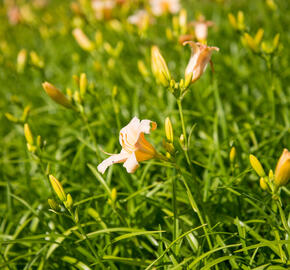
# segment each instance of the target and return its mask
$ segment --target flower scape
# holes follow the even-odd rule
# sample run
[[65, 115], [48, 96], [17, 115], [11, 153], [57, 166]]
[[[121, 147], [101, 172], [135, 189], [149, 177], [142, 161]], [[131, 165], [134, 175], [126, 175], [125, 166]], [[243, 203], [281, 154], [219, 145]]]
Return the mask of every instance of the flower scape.
[[62, 269], [99, 270], [158, 269], [272, 270], [290, 269], [290, 216], [289, 209], [290, 151], [290, 135], [289, 36], [289, 1], [267, 0], [260, 1], [194, 0], [3, 0], [0, 7], [0, 198], [0, 269], [8, 270], [25, 269], [45, 270]]

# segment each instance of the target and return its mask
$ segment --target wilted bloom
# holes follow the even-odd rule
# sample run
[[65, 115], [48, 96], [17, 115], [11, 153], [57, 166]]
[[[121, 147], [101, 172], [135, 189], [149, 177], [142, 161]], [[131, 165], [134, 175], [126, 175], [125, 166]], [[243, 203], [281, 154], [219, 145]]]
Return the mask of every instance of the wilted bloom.
[[180, 5], [179, 0], [150, 0], [150, 4], [152, 12], [154, 15], [159, 16], [165, 13], [170, 13], [174, 14], [178, 12], [180, 9]]
[[158, 47], [156, 46], [152, 46], [151, 51], [151, 63], [152, 71], [154, 75], [164, 86], [168, 86], [171, 79], [171, 76], [167, 66], [166, 62], [160, 52]]
[[112, 0], [93, 0], [92, 3], [92, 7], [95, 12], [95, 15], [98, 20], [106, 19], [110, 19], [112, 15], [112, 10], [115, 6], [116, 5], [116, 1]]
[[195, 33], [196, 39], [200, 42], [205, 42], [207, 38], [208, 32], [208, 27], [210, 27], [214, 25], [215, 24], [211, 21], [206, 21], [204, 16], [200, 15], [197, 21], [193, 22], [192, 23], [195, 29]]
[[42, 85], [44, 89], [50, 98], [54, 100], [57, 103], [67, 108], [73, 108], [73, 106], [66, 96], [58, 89], [53, 85], [47, 82], [44, 82]]
[[290, 179], [290, 152], [285, 148], [282, 153], [276, 166], [275, 173], [275, 180], [274, 180], [276, 185], [279, 186], [287, 185], [287, 184]]
[[88, 51], [92, 51], [94, 49], [94, 45], [85, 34], [80, 28], [75, 28], [72, 32], [73, 35], [80, 47], [84, 50]]
[[211, 58], [212, 52], [215, 51], [219, 51], [219, 48], [215, 47], [209, 47], [206, 45], [198, 43], [196, 43], [192, 41], [187, 41], [182, 44], [184, 45], [188, 44], [191, 46], [191, 50], [192, 50], [190, 59], [185, 71], [185, 84], [188, 85], [191, 81], [192, 83], [199, 79], [205, 70]]
[[122, 147], [122, 151], [118, 154], [114, 154], [110, 157], [103, 161], [98, 167], [99, 172], [104, 173], [108, 167], [116, 163], [124, 163], [123, 165], [126, 169], [128, 173], [134, 173], [139, 166], [139, 162], [151, 159], [155, 157], [157, 153], [154, 148], [145, 138], [144, 133], [149, 134], [151, 130], [155, 130], [157, 126], [156, 123], [149, 120], [144, 120], [140, 121], [137, 117], [134, 117], [127, 126], [121, 129], [119, 137], [119, 141]]
[[150, 17], [147, 11], [145, 10], [138, 10], [137, 12], [129, 17], [128, 18], [128, 22], [137, 26], [139, 29], [144, 30], [146, 29], [152, 20], [150, 20]]

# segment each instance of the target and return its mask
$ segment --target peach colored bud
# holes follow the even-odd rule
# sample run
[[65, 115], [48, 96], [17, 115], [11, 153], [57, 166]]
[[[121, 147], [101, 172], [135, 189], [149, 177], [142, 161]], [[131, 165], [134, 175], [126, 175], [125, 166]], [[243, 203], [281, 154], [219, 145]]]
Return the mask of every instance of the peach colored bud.
[[42, 85], [44, 89], [50, 98], [56, 102], [57, 103], [67, 108], [73, 108], [73, 106], [66, 96], [58, 89], [53, 85], [47, 82], [44, 82]]
[[18, 54], [17, 57], [17, 71], [18, 73], [22, 73], [24, 71], [27, 61], [27, 53], [26, 49], [21, 49]]
[[94, 45], [80, 28], [75, 28], [72, 32], [73, 35], [75, 39], [79, 45], [82, 49], [88, 51], [92, 51], [94, 49]]
[[290, 152], [285, 148], [282, 153], [276, 166], [275, 173], [275, 179], [274, 181], [276, 186], [286, 186], [290, 178]]

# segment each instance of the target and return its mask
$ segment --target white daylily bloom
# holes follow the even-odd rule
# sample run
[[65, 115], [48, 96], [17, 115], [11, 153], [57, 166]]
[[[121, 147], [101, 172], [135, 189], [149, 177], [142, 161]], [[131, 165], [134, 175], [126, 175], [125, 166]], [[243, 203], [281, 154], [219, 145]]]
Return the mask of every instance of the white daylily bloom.
[[155, 130], [157, 126], [156, 123], [149, 120], [144, 120], [140, 121], [137, 117], [134, 117], [127, 126], [121, 129], [119, 137], [119, 141], [122, 147], [122, 151], [118, 154], [114, 154], [108, 158], [98, 165], [98, 172], [104, 173], [108, 167], [116, 163], [124, 163], [123, 165], [127, 170], [128, 173], [134, 173], [139, 166], [139, 162], [143, 161], [148, 160], [156, 156], [156, 152], [154, 148], [145, 138], [144, 134], [149, 134], [151, 130]]
[[159, 16], [165, 13], [169, 13], [168, 12], [173, 14], [177, 13], [180, 9], [180, 5], [179, 0], [150, 0], [150, 4], [152, 12], [154, 15]]

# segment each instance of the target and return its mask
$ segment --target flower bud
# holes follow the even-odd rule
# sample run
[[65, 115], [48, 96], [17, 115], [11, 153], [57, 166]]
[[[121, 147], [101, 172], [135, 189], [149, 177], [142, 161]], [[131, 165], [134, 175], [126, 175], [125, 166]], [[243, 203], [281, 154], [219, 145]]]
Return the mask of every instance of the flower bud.
[[290, 152], [286, 149], [284, 149], [282, 153], [276, 166], [275, 173], [275, 185], [278, 187], [282, 186], [286, 186], [290, 178]]
[[24, 108], [21, 118], [21, 119], [23, 122], [27, 122], [26, 121], [30, 112], [31, 107], [28, 105]]
[[41, 69], [44, 67], [44, 63], [43, 60], [41, 60], [37, 53], [35, 51], [31, 51], [30, 54], [30, 59], [32, 63], [35, 67], [37, 67]]
[[94, 45], [80, 28], [75, 28], [72, 32], [73, 35], [75, 39], [81, 48], [86, 51], [92, 51], [94, 49]]
[[39, 134], [37, 137], [36, 144], [38, 148], [42, 148], [43, 145], [41, 136]]
[[152, 71], [157, 80], [161, 82], [165, 87], [169, 85], [171, 78], [167, 65], [159, 50], [157, 46], [152, 46], [151, 51], [151, 63]]
[[149, 73], [143, 61], [142, 60], [138, 60], [137, 64], [138, 68], [139, 71], [144, 78], [147, 77], [148, 77]]
[[251, 154], [249, 158], [250, 158], [250, 162], [252, 167], [260, 177], [265, 177], [266, 175], [262, 166], [258, 159], [253, 155]]
[[229, 154], [229, 158], [231, 163], [234, 163], [236, 155], [236, 148], [234, 147], [232, 147]]
[[73, 108], [73, 106], [66, 96], [58, 89], [53, 85], [47, 82], [44, 82], [42, 85], [44, 89], [50, 98], [53, 100], [57, 103], [67, 108]]
[[82, 73], [80, 76], [80, 81], [79, 85], [80, 91], [81, 96], [84, 96], [86, 92], [87, 88], [87, 78], [85, 73]]
[[27, 62], [27, 53], [26, 49], [21, 49], [18, 54], [17, 57], [17, 72], [19, 73], [23, 73], [24, 70]]
[[111, 192], [111, 199], [113, 203], [116, 201], [117, 197], [117, 189], [115, 188], [113, 188]]
[[48, 203], [51, 209], [57, 212], [60, 211], [60, 207], [58, 203], [54, 200], [52, 199], [48, 199]]
[[261, 177], [260, 180], [260, 186], [263, 190], [267, 190], [268, 188], [267, 182], [266, 181], [264, 177]]
[[71, 209], [73, 205], [73, 200], [70, 194], [68, 192], [65, 204], [65, 206], [67, 209]]
[[274, 174], [272, 168], [269, 172], [269, 180], [272, 181], [274, 180]]
[[10, 113], [5, 113], [5, 117], [10, 121], [16, 123], [19, 121], [15, 116]]
[[172, 124], [169, 117], [166, 117], [165, 122], [165, 132], [167, 140], [172, 143], [173, 141], [173, 131]]
[[53, 175], [49, 175], [49, 179], [54, 190], [58, 197], [61, 201], [65, 202], [67, 199], [66, 193], [65, 193], [63, 188], [61, 184]]
[[24, 125], [24, 133], [26, 140], [28, 144], [33, 145], [34, 143], [34, 141], [32, 133], [28, 124], [26, 122]]

